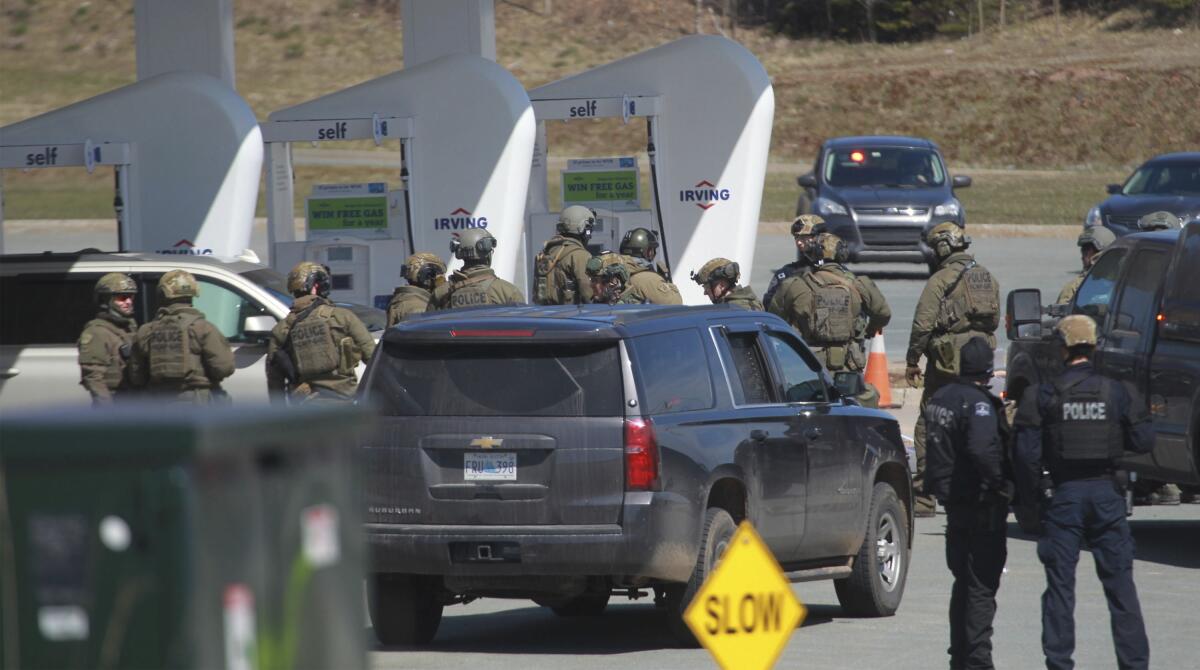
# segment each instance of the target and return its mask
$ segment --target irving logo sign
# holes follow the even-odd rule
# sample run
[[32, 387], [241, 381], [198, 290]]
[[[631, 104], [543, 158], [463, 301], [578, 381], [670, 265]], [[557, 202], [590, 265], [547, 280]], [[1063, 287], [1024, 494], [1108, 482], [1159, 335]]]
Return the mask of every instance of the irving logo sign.
[[434, 218], [434, 225], [435, 230], [457, 230], [473, 228], [487, 228], [488, 224], [488, 218], [481, 216], [472, 216], [471, 212], [463, 208], [459, 208], [450, 213], [449, 217]]
[[694, 188], [680, 190], [680, 202], [690, 202], [695, 204], [703, 210], [707, 210], [722, 201], [728, 201], [731, 197], [731, 191], [726, 188], [718, 188], [712, 183], [707, 180], [702, 180], [696, 184]]

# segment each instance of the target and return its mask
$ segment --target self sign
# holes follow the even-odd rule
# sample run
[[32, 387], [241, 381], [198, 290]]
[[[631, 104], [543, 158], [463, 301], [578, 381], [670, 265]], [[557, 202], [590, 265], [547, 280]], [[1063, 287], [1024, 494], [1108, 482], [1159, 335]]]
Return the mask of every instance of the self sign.
[[58, 147], [46, 147], [45, 150], [39, 153], [31, 153], [27, 154], [25, 164], [28, 166], [49, 166], [57, 164], [58, 154]]
[[597, 100], [589, 100], [584, 105], [574, 106], [570, 108], [570, 118], [575, 118], [594, 117], [597, 109]]
[[336, 122], [332, 127], [318, 129], [318, 140], [327, 140], [346, 139], [347, 122]]

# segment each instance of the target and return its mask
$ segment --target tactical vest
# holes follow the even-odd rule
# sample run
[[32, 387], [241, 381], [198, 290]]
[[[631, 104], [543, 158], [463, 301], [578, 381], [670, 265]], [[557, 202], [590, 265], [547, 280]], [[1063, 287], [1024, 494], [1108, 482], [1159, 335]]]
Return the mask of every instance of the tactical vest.
[[556, 245], [550, 250], [539, 252], [535, 260], [535, 283], [534, 300], [538, 305], [573, 304], [577, 301], [578, 290], [575, 279], [568, 276], [559, 264], [572, 251], [565, 242]]
[[818, 271], [805, 275], [803, 279], [813, 292], [813, 311], [810, 315], [811, 333], [806, 334], [810, 344], [818, 346], [844, 346], [855, 338], [855, 321], [861, 310], [862, 300], [857, 288], [853, 286], [852, 281], [829, 272]]
[[941, 305], [938, 318], [938, 329], [944, 332], [955, 333], [974, 331], [991, 333], [998, 327], [1000, 310], [999, 299], [999, 286], [989, 271], [972, 260], [967, 263], [947, 293]]
[[180, 312], [166, 315], [151, 322], [147, 342], [150, 382], [154, 384], [173, 383], [182, 383], [191, 371], [204, 378], [203, 366], [198, 356], [192, 352], [191, 346], [190, 329], [191, 325], [202, 317], [197, 314]]
[[292, 323], [285, 340], [289, 348], [298, 373], [303, 380], [323, 376], [338, 370], [340, 358], [337, 344], [334, 339], [332, 330], [334, 307], [330, 305], [321, 305], [310, 314]]
[[488, 294], [489, 289], [496, 278], [493, 274], [488, 274], [470, 278], [450, 284], [447, 302], [449, 308], [455, 308], [481, 306], [491, 304]]
[[1047, 457], [1049, 462], [1092, 462], [1108, 464], [1123, 455], [1123, 434], [1113, 392], [1115, 383], [1093, 374], [1069, 382], [1055, 381], [1049, 416], [1046, 420], [1048, 431]]

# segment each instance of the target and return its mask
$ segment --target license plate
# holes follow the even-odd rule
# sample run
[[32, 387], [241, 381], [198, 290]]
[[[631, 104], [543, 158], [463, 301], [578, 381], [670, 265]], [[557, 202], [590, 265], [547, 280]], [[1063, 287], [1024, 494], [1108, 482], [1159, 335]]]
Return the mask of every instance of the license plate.
[[480, 452], [466, 452], [464, 456], [464, 481], [515, 481], [517, 477], [517, 461], [516, 454], [511, 452], [484, 453]]

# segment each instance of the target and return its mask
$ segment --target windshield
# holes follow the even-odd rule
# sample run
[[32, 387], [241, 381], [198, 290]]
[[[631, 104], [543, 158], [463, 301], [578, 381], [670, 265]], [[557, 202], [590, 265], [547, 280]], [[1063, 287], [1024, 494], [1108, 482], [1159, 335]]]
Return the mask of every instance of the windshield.
[[924, 188], [945, 184], [945, 171], [937, 154], [931, 150], [901, 147], [885, 147], [873, 148], [863, 147], [832, 150], [826, 154], [823, 170], [824, 181], [832, 186], [903, 188]]
[[1171, 163], [1145, 166], [1136, 171], [1125, 184], [1122, 190], [1123, 195], [1200, 195], [1200, 163]]
[[[290, 307], [295, 299], [286, 291], [286, 276], [268, 268], [263, 268], [239, 273], [244, 277], [270, 293], [281, 302]], [[375, 331], [382, 330], [386, 325], [386, 311], [355, 303], [339, 302], [334, 303], [349, 309], [362, 321], [369, 331]]]

